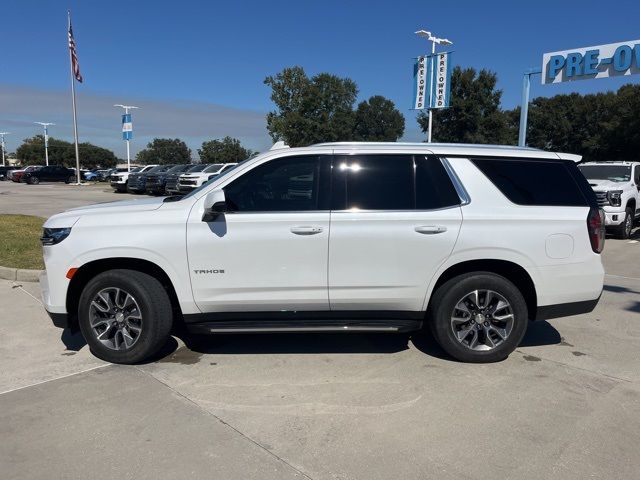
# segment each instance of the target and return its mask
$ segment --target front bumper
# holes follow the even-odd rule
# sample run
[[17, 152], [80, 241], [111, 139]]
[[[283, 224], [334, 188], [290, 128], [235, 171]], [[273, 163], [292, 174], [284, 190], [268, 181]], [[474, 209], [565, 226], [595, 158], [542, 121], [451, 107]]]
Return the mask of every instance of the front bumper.
[[51, 291], [46, 270], [40, 274], [39, 282], [41, 291], [41, 296], [44, 308], [55, 326], [59, 328], [68, 328], [70, 325], [69, 316], [66, 310], [66, 306], [54, 305], [52, 299]]
[[625, 211], [605, 211], [605, 226], [617, 226], [621, 225], [624, 221], [625, 217]]

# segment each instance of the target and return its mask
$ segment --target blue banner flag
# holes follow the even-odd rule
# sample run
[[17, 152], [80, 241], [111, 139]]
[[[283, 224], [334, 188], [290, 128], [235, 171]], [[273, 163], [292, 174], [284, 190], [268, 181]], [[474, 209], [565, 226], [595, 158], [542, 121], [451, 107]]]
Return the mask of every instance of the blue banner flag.
[[415, 59], [414, 67], [413, 104], [412, 109], [419, 110], [428, 109], [429, 94], [431, 83], [430, 66], [431, 64], [429, 56], [421, 56]]
[[132, 123], [131, 114], [123, 114], [122, 117], [122, 132], [123, 140], [131, 140], [132, 138]]

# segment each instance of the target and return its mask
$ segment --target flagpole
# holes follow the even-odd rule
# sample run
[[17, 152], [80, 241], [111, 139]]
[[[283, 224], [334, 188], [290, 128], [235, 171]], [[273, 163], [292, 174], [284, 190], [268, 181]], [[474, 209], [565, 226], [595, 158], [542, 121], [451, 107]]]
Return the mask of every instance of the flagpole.
[[[80, 162], [78, 140], [77, 117], [76, 106], [75, 83], [75, 78], [74, 74], [73, 67], [72, 53], [69, 47], [70, 71], [71, 86], [72, 98], [73, 118], [74, 136], [75, 150], [76, 164], [76, 184], [80, 185], [81, 181]], [[71, 27], [70, 10], [68, 12], [68, 31]]]

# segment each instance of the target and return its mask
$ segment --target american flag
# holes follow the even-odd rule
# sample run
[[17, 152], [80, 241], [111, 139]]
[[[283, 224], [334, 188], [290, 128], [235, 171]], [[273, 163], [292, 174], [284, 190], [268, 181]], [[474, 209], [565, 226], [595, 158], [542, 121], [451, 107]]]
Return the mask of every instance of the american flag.
[[77, 56], [76, 46], [72, 30], [71, 22], [69, 19], [68, 39], [73, 73], [77, 81], [81, 83], [83, 82], [83, 78], [81, 74]]

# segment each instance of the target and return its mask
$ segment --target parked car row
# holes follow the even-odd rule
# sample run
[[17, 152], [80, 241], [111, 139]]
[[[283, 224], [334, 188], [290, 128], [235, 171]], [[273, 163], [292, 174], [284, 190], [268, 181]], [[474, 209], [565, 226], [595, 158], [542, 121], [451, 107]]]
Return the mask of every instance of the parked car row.
[[199, 187], [235, 165], [237, 163], [228, 163], [224, 164], [207, 164], [149, 165], [133, 169], [129, 172], [120, 172], [110, 175], [110, 183], [116, 192], [145, 193], [152, 195], [180, 195], [185, 194]]
[[48, 166], [29, 166], [22, 168], [9, 170], [6, 166], [0, 173], [4, 179], [19, 183], [24, 183], [36, 185], [43, 181], [50, 182], [63, 182], [68, 183], [75, 182], [76, 178], [75, 171], [62, 166], [54, 165]]

